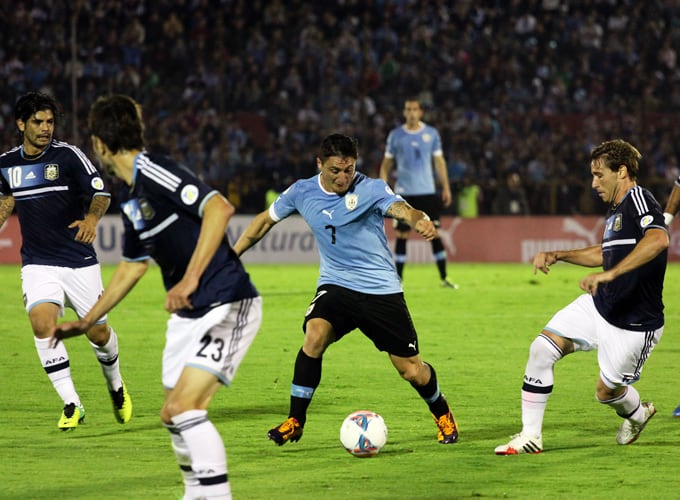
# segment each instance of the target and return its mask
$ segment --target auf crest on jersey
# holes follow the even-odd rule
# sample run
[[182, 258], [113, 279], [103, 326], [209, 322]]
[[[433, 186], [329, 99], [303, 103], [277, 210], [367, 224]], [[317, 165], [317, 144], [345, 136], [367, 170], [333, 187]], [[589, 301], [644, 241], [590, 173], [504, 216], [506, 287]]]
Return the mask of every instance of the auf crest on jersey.
[[59, 178], [59, 166], [56, 164], [47, 164], [44, 168], [44, 178], [49, 181], [53, 181]]
[[347, 209], [351, 211], [355, 209], [357, 207], [358, 203], [358, 195], [356, 194], [349, 194], [345, 195], [345, 205]]

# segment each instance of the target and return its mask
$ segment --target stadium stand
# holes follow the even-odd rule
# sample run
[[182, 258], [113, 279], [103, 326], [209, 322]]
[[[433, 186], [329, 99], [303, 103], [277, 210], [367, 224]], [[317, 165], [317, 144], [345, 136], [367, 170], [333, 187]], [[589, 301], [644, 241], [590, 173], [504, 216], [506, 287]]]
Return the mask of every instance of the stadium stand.
[[30, 89], [54, 94], [64, 106], [65, 120], [59, 131], [61, 138], [87, 146], [86, 111], [97, 94], [112, 92], [128, 93], [144, 104], [149, 148], [167, 151], [191, 164], [204, 179], [227, 194], [243, 214], [262, 210], [266, 189], [315, 172], [314, 153], [321, 137], [334, 130], [359, 137], [363, 154], [361, 169], [376, 176], [388, 130], [400, 122], [404, 96], [416, 94], [429, 106], [425, 118], [440, 129], [455, 193], [467, 177], [482, 188], [480, 215], [493, 213], [496, 190], [510, 171], [521, 175], [532, 214], [589, 214], [601, 211], [590, 190], [587, 165], [589, 149], [603, 140], [620, 136], [638, 145], [645, 156], [643, 183], [654, 191], [662, 205], [679, 168], [680, 71], [676, 62], [680, 32], [680, 8], [676, 1], [588, 0], [449, 1], [445, 0], [247, 0], [138, 0], [63, 2], [56, 0], [0, 0], [0, 140], [3, 152], [18, 142], [11, 112], [17, 96]]

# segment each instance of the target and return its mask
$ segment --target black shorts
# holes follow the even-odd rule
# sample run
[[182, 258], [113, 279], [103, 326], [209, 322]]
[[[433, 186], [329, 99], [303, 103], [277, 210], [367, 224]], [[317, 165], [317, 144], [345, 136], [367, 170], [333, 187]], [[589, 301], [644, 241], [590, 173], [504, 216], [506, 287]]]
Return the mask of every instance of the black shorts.
[[402, 293], [383, 295], [366, 294], [339, 286], [326, 284], [320, 286], [306, 313], [302, 331], [305, 331], [307, 321], [313, 318], [321, 318], [327, 320], [333, 326], [336, 342], [346, 334], [357, 328], [372, 341], [377, 349], [401, 357], [409, 357], [419, 354], [417, 334]]
[[[439, 228], [440, 224], [441, 202], [437, 195], [433, 194], [432, 195], [402, 196], [408, 204], [414, 208], [422, 211], [426, 213], [434, 223], [435, 227]], [[395, 219], [394, 222], [394, 226], [395, 230], [405, 232], [409, 231], [411, 227]]]

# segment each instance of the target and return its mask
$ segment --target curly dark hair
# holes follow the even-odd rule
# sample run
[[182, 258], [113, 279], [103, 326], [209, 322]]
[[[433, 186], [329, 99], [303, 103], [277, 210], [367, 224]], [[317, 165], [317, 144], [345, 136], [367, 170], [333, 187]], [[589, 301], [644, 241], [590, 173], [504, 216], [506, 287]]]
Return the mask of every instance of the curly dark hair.
[[61, 116], [61, 110], [59, 104], [56, 99], [49, 95], [38, 92], [28, 92], [20, 97], [15, 104], [15, 120], [20, 120], [24, 122], [27, 122], [31, 116], [40, 111], [51, 110], [54, 116], [56, 122], [57, 118]]

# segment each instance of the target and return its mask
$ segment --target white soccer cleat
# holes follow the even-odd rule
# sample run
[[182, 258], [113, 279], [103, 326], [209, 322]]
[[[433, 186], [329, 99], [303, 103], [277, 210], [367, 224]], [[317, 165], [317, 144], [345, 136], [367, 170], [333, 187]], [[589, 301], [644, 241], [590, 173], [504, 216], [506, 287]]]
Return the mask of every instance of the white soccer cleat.
[[627, 419], [622, 423], [618, 431], [616, 438], [617, 443], [621, 445], [626, 445], [635, 442], [651, 418], [655, 415], [657, 410], [652, 402], [643, 402], [641, 405], [643, 408], [645, 416], [643, 423], [639, 424], [633, 422]]
[[442, 288], [459, 289], [459, 285], [456, 283], [452, 283], [446, 278], [445, 278], [441, 280], [441, 286]]
[[511, 440], [507, 444], [496, 447], [495, 452], [496, 455], [508, 455], [531, 454], [536, 454], [541, 453], [543, 449], [542, 438], [540, 437], [530, 437], [520, 434], [513, 435]]

